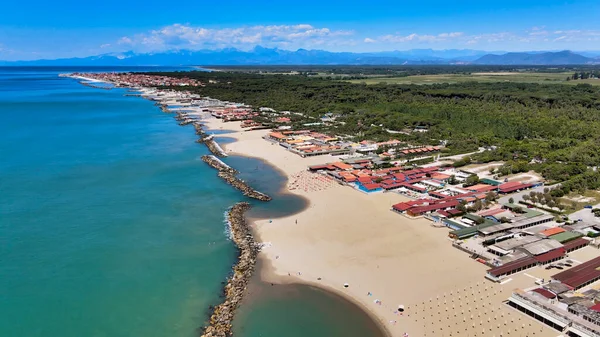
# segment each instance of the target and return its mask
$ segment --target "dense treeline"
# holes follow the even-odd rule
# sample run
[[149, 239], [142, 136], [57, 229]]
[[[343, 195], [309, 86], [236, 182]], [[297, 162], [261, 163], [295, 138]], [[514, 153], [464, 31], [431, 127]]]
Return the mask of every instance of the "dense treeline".
[[396, 77], [401, 76], [448, 74], [467, 74], [483, 72], [520, 72], [524, 71], [531, 72], [555, 73], [576, 71], [586, 73], [599, 70], [597, 66], [580, 65], [576, 66], [525, 66], [503, 65], [444, 65], [436, 64], [434, 65], [392, 65], [388, 66], [376, 65], [333, 65], [329, 66], [323, 65], [290, 66], [284, 65], [239, 66], [210, 66], [211, 69], [221, 70], [229, 72], [258, 73], [283, 73], [307, 75], [325, 74], [340, 75], [377, 75], [377, 77], [384, 77], [387, 75]]
[[600, 70], [591, 70], [593, 71], [589, 71], [575, 72], [571, 77], [567, 78], [567, 80], [574, 79], [572, 80], [585, 79], [591, 79], [589, 78], [595, 79], [600, 78]]
[[[396, 138], [407, 141], [430, 144], [446, 140], [450, 151], [456, 153], [494, 145], [498, 147], [496, 151], [487, 151], [474, 157], [478, 161], [504, 160], [508, 163], [499, 170], [501, 174], [515, 173], [534, 169], [550, 180], [564, 182], [554, 195], [587, 188], [600, 188], [600, 175], [591, 168], [600, 166], [600, 88], [586, 84], [570, 85], [551, 85], [503, 82], [418, 85], [363, 85], [302, 76], [217, 72], [196, 72], [192, 73], [175, 73], [171, 75], [193, 77], [206, 82], [212, 80], [217, 81], [198, 90], [202, 95], [260, 106], [303, 113], [307, 116], [319, 117], [328, 112], [339, 116], [335, 132], [339, 134], [355, 135], [359, 138], [383, 139]], [[409, 130], [417, 127], [427, 127], [428, 133], [391, 134], [387, 131]]]

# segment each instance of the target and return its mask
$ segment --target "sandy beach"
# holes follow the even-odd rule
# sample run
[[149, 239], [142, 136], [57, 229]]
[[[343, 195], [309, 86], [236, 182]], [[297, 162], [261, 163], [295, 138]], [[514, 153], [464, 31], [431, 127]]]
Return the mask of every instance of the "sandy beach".
[[[435, 228], [425, 219], [408, 219], [389, 210], [391, 205], [408, 199], [395, 193], [378, 193], [369, 195], [329, 181], [320, 175], [307, 172], [306, 166], [334, 161], [330, 155], [303, 158], [261, 138], [269, 131], [263, 130], [245, 132], [236, 122], [224, 123], [216, 118], [204, 121], [209, 129], [235, 131], [225, 135], [238, 140], [226, 146], [227, 153], [260, 158], [277, 167], [288, 176], [288, 192], [303, 196], [310, 201], [309, 207], [300, 213], [288, 217], [269, 220], [257, 220], [254, 224], [256, 232], [261, 241], [269, 243], [259, 254], [267, 268], [263, 268], [261, 276], [265, 282], [284, 283], [302, 282], [334, 291], [358, 304], [378, 320], [392, 336], [466, 336], [484, 335], [489, 336], [557, 336], [558, 332], [550, 329], [502, 304], [510, 295], [512, 290], [525, 284], [515, 281], [502, 285], [484, 280], [486, 266], [468, 258], [466, 254], [454, 248], [447, 237], [448, 228]], [[404, 313], [398, 312], [399, 306], [404, 306]]]

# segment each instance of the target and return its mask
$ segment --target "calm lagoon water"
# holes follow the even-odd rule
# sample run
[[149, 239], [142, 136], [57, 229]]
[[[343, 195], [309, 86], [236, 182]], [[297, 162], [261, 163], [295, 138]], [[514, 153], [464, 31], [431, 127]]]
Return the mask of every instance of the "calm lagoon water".
[[[245, 199], [240, 193], [218, 179], [215, 172], [199, 159], [208, 150], [198, 143], [192, 127], [182, 127], [148, 101], [135, 97], [124, 97], [124, 89], [102, 90], [82, 86], [74, 80], [57, 76], [59, 72], [125, 70], [131, 69], [31, 68], [0, 68], [0, 318], [0, 336], [15, 337], [59, 336], [64, 337], [196, 336], [205, 319], [209, 305], [218, 303], [222, 285], [235, 261], [235, 248], [226, 235], [224, 213], [234, 203]], [[235, 325], [239, 336], [365, 336], [365, 331], [372, 331], [372, 324], [362, 312], [338, 298], [306, 286], [267, 287], [257, 284], [257, 294], [243, 308]], [[257, 206], [253, 214], [272, 217], [288, 214], [305, 206], [303, 200], [276, 193], [285, 181], [276, 171], [257, 160], [231, 157], [225, 160], [240, 170], [243, 178], [276, 198], [272, 203]]]

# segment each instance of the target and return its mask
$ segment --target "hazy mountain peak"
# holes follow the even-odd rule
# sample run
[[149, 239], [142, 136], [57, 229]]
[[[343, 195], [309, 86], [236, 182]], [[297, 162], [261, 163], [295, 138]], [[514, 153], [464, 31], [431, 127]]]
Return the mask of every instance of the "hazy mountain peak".
[[301, 48], [294, 51], [265, 47], [258, 45], [248, 51], [244, 51], [234, 48], [227, 48], [216, 50], [193, 50], [180, 49], [163, 52], [147, 53], [136, 53], [132, 51], [106, 54], [82, 58], [12, 62], [0, 62], [4, 65], [104, 65], [108, 66], [119, 65], [128, 66], [143, 65], [274, 65], [332, 64], [365, 65], [442, 64], [466, 63], [504, 65], [560, 65], [598, 63], [597, 59], [584, 56], [568, 50], [552, 52], [488, 52], [479, 50], [459, 49], [436, 50], [432, 49], [415, 49], [403, 51], [367, 52], [362, 53], [346, 52], [332, 52], [321, 50], [309, 50]]

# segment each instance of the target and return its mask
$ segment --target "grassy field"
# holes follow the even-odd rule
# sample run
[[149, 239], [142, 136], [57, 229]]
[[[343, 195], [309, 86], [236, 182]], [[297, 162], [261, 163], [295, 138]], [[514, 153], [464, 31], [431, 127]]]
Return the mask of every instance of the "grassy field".
[[502, 73], [482, 73], [460, 74], [421, 75], [402, 77], [375, 77], [367, 79], [353, 80], [349, 82], [357, 83], [376, 84], [380, 83], [395, 84], [426, 84], [445, 83], [480, 82], [519, 82], [523, 83], [558, 84], [569, 84], [588, 83], [594, 85], [600, 85], [600, 80], [589, 79], [589, 80], [566, 81], [566, 78], [573, 73], [551, 73], [531, 72], [527, 73], [513, 72], [504, 72]]

